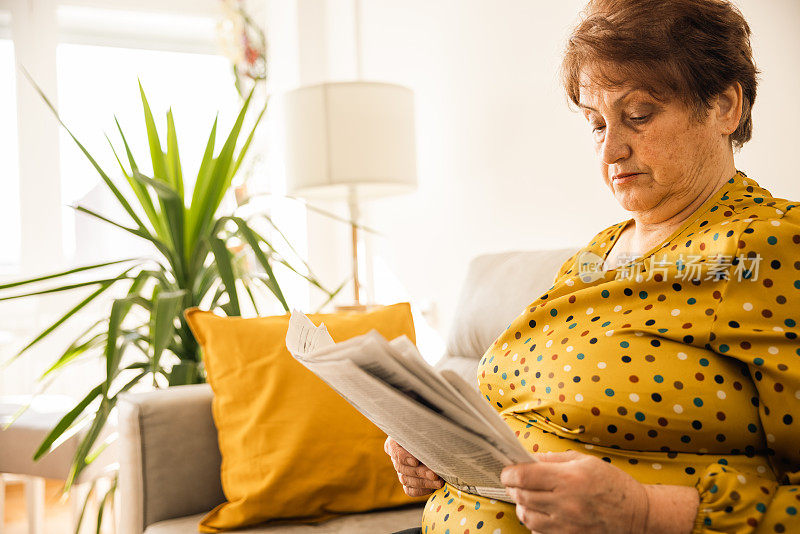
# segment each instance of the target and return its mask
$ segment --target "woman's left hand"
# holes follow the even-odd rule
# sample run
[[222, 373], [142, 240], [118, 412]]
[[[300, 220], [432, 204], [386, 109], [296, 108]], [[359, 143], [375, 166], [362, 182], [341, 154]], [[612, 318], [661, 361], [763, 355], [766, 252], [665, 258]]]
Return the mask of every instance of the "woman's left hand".
[[648, 513], [648, 493], [645, 486], [623, 471], [598, 458], [572, 451], [561, 453], [545, 453], [536, 455], [538, 462], [521, 464], [506, 467], [501, 474], [501, 480], [517, 504], [516, 513], [525, 526], [537, 533], [582, 533], [587, 532], [639, 534], [645, 531]]

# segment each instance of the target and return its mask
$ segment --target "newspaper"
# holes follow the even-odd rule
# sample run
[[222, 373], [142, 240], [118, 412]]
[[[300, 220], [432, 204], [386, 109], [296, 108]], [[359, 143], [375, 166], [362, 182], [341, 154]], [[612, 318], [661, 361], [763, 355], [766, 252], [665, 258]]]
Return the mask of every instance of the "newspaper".
[[293, 310], [286, 337], [286, 346], [294, 358], [319, 377], [378, 427], [451, 485], [460, 490], [493, 499], [513, 502], [500, 481], [500, 473], [506, 465], [535, 461], [492, 407], [482, 398], [477, 390], [452, 371], [438, 372], [424, 360], [411, 340], [406, 335], [388, 341], [375, 330], [339, 343], [334, 342], [324, 324], [317, 326], [301, 312]]

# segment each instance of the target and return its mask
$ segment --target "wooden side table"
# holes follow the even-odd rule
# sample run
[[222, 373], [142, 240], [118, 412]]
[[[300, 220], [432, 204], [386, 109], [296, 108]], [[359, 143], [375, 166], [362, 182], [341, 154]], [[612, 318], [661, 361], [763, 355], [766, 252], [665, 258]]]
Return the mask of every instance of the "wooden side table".
[[[30, 407], [6, 430], [2, 430], [20, 409], [31, 401], [31, 396], [0, 396], [0, 534], [3, 533], [3, 517], [6, 483], [21, 482], [25, 484], [26, 510], [29, 534], [42, 534], [44, 522], [45, 479], [66, 480], [74, 454], [83, 434], [79, 432], [67, 439], [38, 461], [33, 460], [34, 453], [51, 430], [75, 402], [67, 396], [40, 395], [33, 399]], [[80, 489], [70, 493], [73, 513], [73, 529], [82, 505], [75, 497], [75, 493], [86, 494]], [[107, 449], [96, 461], [99, 465], [110, 456]], [[80, 483], [91, 480], [91, 476], [81, 475]], [[90, 470], [96, 476], [101, 465]]]

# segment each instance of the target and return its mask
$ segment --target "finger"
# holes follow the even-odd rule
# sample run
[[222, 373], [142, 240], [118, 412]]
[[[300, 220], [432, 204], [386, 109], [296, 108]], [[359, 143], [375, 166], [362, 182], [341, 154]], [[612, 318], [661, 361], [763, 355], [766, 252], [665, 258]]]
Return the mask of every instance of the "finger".
[[398, 478], [403, 486], [418, 488], [437, 489], [441, 488], [443, 486], [443, 482], [441, 479], [433, 480], [406, 475], [398, 474]]
[[529, 529], [533, 532], [556, 532], [559, 530], [553, 528], [554, 526], [551, 517], [544, 513], [526, 508], [518, 503], [516, 506], [516, 514], [519, 520]]
[[404, 464], [413, 467], [419, 466], [420, 462], [405, 449], [392, 439], [392, 443], [389, 445], [391, 453], [392, 458], [397, 457], [400, 462]]
[[559, 499], [554, 492], [548, 491], [533, 491], [514, 487], [508, 488], [508, 492], [516, 503], [525, 507], [545, 514], [550, 516], [559, 504]]
[[534, 455], [535, 459], [541, 462], [554, 463], [562, 463], [577, 460], [585, 457], [586, 455], [573, 450], [569, 450], [564, 452], [553, 452], [539, 453]]
[[393, 458], [392, 458], [394, 469], [399, 473], [422, 478], [426, 478], [430, 480], [436, 480], [440, 477], [434, 472], [421, 463], [418, 467], [413, 467], [400, 463]]
[[552, 491], [556, 486], [558, 480], [564, 469], [563, 464], [556, 463], [534, 462], [528, 463], [518, 464], [506, 467], [501, 474], [501, 483], [508, 487], [515, 487], [532, 490], [547, 491]]
[[431, 489], [415, 488], [403, 486], [404, 492], [409, 496], [413, 497], [417, 497], [427, 495], [433, 492]]
[[384, 443], [384, 450], [386, 454], [391, 455], [390, 444], [394, 441], [391, 437], [387, 437], [387, 438]]

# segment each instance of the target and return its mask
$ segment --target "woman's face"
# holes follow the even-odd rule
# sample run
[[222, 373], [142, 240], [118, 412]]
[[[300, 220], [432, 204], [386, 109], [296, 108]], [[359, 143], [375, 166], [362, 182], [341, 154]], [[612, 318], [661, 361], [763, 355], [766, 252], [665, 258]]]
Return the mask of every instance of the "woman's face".
[[715, 179], [714, 170], [724, 164], [725, 146], [730, 151], [730, 144], [720, 132], [713, 113], [698, 119], [686, 105], [677, 99], [662, 101], [656, 99], [646, 91], [632, 86], [604, 88], [590, 82], [592, 76], [585, 76], [580, 95], [580, 106], [590, 126], [604, 181], [624, 209], [632, 212], [649, 213], [678, 211], [698, 196], [711, 179]]

